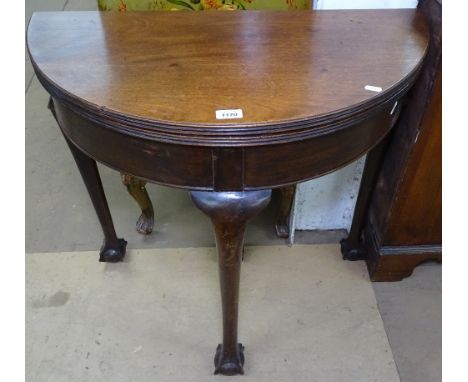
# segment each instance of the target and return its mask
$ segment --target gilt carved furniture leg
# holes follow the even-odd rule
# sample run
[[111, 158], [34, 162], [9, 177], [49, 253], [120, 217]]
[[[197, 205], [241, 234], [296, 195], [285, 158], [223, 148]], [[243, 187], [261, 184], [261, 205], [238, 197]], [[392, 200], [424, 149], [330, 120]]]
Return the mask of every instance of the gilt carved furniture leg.
[[148, 194], [146, 188], [145, 189], [146, 182], [131, 175], [121, 173], [121, 178], [123, 183], [126, 187], [128, 192], [134, 199], [138, 204], [141, 209], [142, 213], [137, 221], [136, 226], [137, 231], [142, 234], [149, 234], [152, 232], [154, 224], [154, 209]]
[[243, 346], [237, 342], [238, 312], [240, 269], [244, 235], [247, 222], [261, 211], [269, 202], [271, 195], [271, 190], [260, 190], [262, 191], [232, 192], [219, 192], [191, 191], [191, 196], [196, 206], [211, 218], [215, 233], [218, 252], [219, 272], [221, 291], [223, 319], [223, 343], [217, 346], [215, 358], [215, 374], [231, 375], [242, 374], [244, 361]]
[[279, 238], [288, 238], [290, 235], [289, 219], [294, 198], [296, 190], [296, 185], [292, 185], [290, 186], [286, 186], [279, 189], [280, 195], [280, 203], [279, 208], [277, 214], [275, 226], [276, 234]]
[[96, 163], [94, 160], [86, 155], [67, 139], [67, 142], [75, 160], [92, 201], [104, 234], [104, 242], [100, 252], [100, 257], [99, 261], [104, 262], [115, 262], [122, 261], [125, 254], [127, 242], [123, 239], [119, 239], [116, 234], [112, 219], [107, 202]]

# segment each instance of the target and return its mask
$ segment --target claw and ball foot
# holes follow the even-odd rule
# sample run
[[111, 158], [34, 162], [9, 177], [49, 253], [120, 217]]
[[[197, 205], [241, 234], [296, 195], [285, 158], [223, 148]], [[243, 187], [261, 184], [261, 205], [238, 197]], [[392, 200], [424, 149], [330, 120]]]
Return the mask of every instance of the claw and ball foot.
[[138, 204], [142, 211], [140, 216], [137, 221], [136, 226], [137, 231], [142, 234], [149, 234], [152, 232], [154, 225], [154, 209], [148, 194], [146, 188], [145, 189], [146, 182], [131, 175], [125, 174], [121, 174], [121, 178], [123, 183], [126, 187], [128, 192]]
[[231, 375], [244, 375], [243, 367], [245, 359], [244, 356], [244, 346], [240, 342], [237, 346], [237, 352], [225, 352], [222, 344], [219, 344], [217, 348], [214, 360], [215, 370], [214, 374]]
[[103, 247], [101, 248], [99, 262], [109, 262], [113, 263], [123, 261], [126, 251], [127, 241], [118, 238], [116, 242], [108, 243], [104, 243]]
[[345, 238], [340, 241], [340, 244], [342, 255], [343, 260], [355, 261], [360, 260], [364, 260], [366, 257], [366, 250], [362, 246], [357, 240], [353, 241], [352, 238]]

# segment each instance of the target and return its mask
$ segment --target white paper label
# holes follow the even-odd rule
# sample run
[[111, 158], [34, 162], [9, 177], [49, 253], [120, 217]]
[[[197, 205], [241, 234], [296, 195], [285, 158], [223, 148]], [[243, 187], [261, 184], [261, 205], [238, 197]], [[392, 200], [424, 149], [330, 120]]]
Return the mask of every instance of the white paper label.
[[377, 86], [366, 85], [365, 88], [365, 90], [376, 92], [382, 92], [382, 88]]
[[228, 109], [226, 110], [216, 110], [216, 119], [239, 119], [243, 118], [243, 113], [242, 109]]

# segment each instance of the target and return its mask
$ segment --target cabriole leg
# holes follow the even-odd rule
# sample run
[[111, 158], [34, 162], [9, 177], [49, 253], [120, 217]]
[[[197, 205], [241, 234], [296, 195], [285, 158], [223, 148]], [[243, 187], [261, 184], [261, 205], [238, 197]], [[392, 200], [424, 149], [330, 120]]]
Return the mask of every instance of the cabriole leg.
[[125, 174], [121, 174], [121, 178], [123, 183], [126, 187], [128, 192], [133, 198], [137, 203], [141, 209], [142, 213], [137, 221], [136, 226], [137, 231], [142, 234], [149, 234], [152, 232], [154, 224], [154, 209], [148, 194], [146, 188], [145, 189], [146, 182], [131, 175]]
[[193, 191], [190, 194], [196, 206], [210, 217], [215, 232], [218, 254], [219, 272], [222, 302], [223, 322], [223, 343], [217, 346], [215, 358], [215, 374], [231, 375], [242, 374], [244, 361], [243, 346], [237, 342], [238, 314], [239, 288], [241, 262], [244, 234], [247, 222], [265, 208], [271, 197], [271, 190], [262, 190], [260, 191], [234, 192], [215, 192]]
[[93, 204], [104, 234], [104, 243], [101, 249], [99, 262], [115, 262], [122, 261], [125, 254], [127, 242], [123, 239], [119, 239], [116, 234], [112, 219], [107, 202], [96, 163], [94, 160], [86, 155], [75, 146], [67, 138], [67, 142], [75, 160], [87, 189]]

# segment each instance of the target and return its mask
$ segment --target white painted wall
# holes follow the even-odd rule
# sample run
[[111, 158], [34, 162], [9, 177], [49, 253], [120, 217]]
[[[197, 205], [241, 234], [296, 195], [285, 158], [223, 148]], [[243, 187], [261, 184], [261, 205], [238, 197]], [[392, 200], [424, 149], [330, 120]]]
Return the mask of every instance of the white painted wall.
[[364, 165], [364, 157], [357, 161], [339, 170], [325, 176], [300, 184], [297, 190], [295, 206], [296, 210], [296, 219], [295, 221], [296, 229], [311, 230], [348, 229], [351, 223], [357, 195]]
[[[298, 230], [311, 230], [350, 229], [364, 163], [364, 157], [348, 166], [333, 173], [298, 185], [293, 212], [291, 218], [291, 226]], [[362, 9], [385, 8], [416, 8], [418, 0], [314, 0], [313, 5], [314, 9]], [[289, 241], [294, 242], [294, 230]]]

